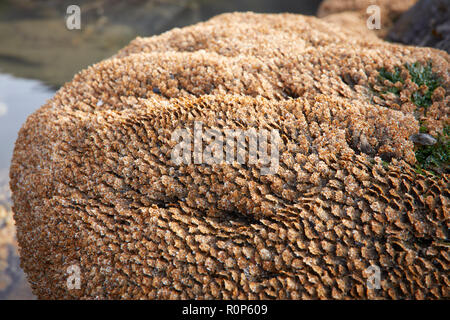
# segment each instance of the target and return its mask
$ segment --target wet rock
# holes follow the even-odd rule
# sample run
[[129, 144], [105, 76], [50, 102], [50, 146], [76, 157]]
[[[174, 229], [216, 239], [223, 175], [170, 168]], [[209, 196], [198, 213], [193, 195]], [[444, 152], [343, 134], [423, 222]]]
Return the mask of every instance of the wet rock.
[[[324, 0], [321, 4], [317, 13], [318, 17], [324, 18], [327, 20], [339, 23], [347, 28], [353, 29], [357, 28], [364, 34], [371, 36], [372, 32], [378, 36], [384, 38], [392, 26], [402, 13], [409, 9], [418, 0]], [[376, 5], [380, 8], [381, 26], [380, 30], [369, 30], [366, 25], [366, 22], [369, 17], [367, 10], [367, 8], [372, 5]]]
[[450, 0], [420, 0], [415, 5], [402, 15], [391, 29], [387, 36], [387, 40], [404, 44], [428, 47], [432, 47], [450, 52]]
[[415, 144], [422, 145], [432, 145], [436, 144], [437, 140], [432, 136], [428, 134], [422, 133], [419, 133], [411, 135], [409, 139], [415, 143]]

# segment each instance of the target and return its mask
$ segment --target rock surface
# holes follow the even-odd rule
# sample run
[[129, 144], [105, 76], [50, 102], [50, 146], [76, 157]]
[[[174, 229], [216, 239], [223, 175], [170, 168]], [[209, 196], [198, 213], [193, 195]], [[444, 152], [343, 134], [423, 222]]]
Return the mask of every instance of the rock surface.
[[432, 47], [450, 52], [450, 0], [420, 0], [415, 5], [402, 15], [389, 32], [387, 36], [387, 40], [411, 45]]
[[[31, 115], [19, 133], [11, 168], [11, 186], [23, 267], [31, 281], [33, 290], [39, 298], [131, 298], [208, 299], [401, 298], [434, 299], [449, 297], [449, 273], [448, 236], [449, 212], [448, 171], [439, 176], [426, 172], [416, 173], [414, 143], [408, 139], [426, 122], [430, 133], [440, 133], [448, 123], [449, 87], [449, 56], [443, 51], [390, 44], [314, 18], [291, 14], [267, 15], [234, 13], [218, 16], [206, 22], [149, 38], [138, 38], [113, 57], [80, 72], [37, 112]], [[244, 129], [256, 128], [277, 129], [280, 133], [280, 165], [276, 175], [261, 176], [258, 166], [244, 165], [175, 164], [170, 158], [174, 144], [170, 138], [175, 129], [192, 128], [195, 121], [202, 121], [205, 127]], [[417, 85], [414, 71], [408, 72], [412, 63], [431, 66], [433, 90]], [[367, 287], [370, 266], [379, 267], [381, 279], [379, 290]], [[72, 266], [80, 267], [80, 289], [68, 289], [67, 282]], [[417, 106], [419, 96], [427, 108]]]

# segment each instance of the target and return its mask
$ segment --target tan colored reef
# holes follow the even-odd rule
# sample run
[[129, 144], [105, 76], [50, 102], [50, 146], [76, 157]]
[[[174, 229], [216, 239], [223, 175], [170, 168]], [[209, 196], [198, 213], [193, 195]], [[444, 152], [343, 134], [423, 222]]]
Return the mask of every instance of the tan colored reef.
[[[114, 56], [78, 73], [46, 105], [30, 116], [18, 135], [10, 173], [14, 210], [23, 267], [38, 298], [256, 299], [285, 299], [402, 298], [432, 299], [449, 297], [449, 176], [446, 170], [438, 174], [416, 168], [415, 145], [408, 139], [426, 123], [429, 134], [441, 134], [449, 121], [449, 55], [441, 50], [394, 45], [312, 17], [290, 14], [237, 13], [220, 15], [206, 22], [147, 38], [138, 38]], [[176, 129], [193, 128], [194, 121], [202, 121], [205, 127], [223, 129], [278, 129], [281, 138], [279, 142], [280, 164], [276, 174], [261, 176], [259, 164], [175, 164], [170, 157], [175, 143], [169, 138]], [[439, 83], [429, 98], [406, 67], [414, 63], [429, 65]], [[80, 266], [81, 289], [67, 289], [68, 267]], [[380, 290], [367, 287], [369, 266], [379, 266], [381, 273]], [[415, 105], [421, 93], [429, 100], [426, 109]], [[402, 80], [392, 83], [380, 75], [400, 75]]]
[[335, 22], [341, 24], [347, 28], [350, 28], [356, 30], [360, 29], [361, 35], [366, 34], [370, 35], [370, 32], [364, 31], [361, 27], [366, 27], [366, 21], [371, 14], [367, 12], [367, 8], [372, 5], [377, 5], [380, 9], [381, 29], [372, 31], [379, 36], [384, 38], [387, 34], [389, 30], [400, 16], [417, 2], [417, 0], [324, 0], [321, 4], [317, 13], [318, 18], [322, 18], [326, 21]]

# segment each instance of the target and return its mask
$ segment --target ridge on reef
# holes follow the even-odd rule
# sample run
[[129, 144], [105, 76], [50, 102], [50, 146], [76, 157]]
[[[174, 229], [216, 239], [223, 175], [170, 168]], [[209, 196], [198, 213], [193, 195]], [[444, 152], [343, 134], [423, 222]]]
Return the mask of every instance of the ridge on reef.
[[[416, 145], [408, 138], [420, 132], [432, 135], [446, 150], [449, 96], [449, 55], [441, 50], [395, 45], [312, 17], [290, 14], [233, 13], [220, 15], [208, 21], [147, 38], [137, 38], [111, 58], [83, 70], [59, 90], [52, 99], [27, 119], [17, 140], [10, 172], [12, 196], [23, 268], [38, 298], [262, 299], [349, 298], [437, 299], [449, 296], [448, 226], [449, 222], [448, 160], [425, 162], [419, 155], [437, 152]], [[211, 128], [249, 129], [254, 128], [274, 129], [280, 132], [278, 172], [271, 175], [261, 176], [257, 165], [173, 163], [171, 133], [180, 128], [192, 129], [196, 120]], [[74, 265], [80, 269], [80, 289], [70, 290], [67, 286], [67, 269]], [[378, 289], [367, 288], [368, 269], [372, 266], [379, 267], [381, 277]]]

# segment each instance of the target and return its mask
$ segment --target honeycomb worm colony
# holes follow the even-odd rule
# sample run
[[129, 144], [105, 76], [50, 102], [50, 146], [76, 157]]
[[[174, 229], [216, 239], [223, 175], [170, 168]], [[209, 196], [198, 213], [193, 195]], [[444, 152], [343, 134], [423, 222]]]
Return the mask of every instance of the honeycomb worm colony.
[[[449, 55], [441, 50], [394, 45], [309, 16], [236, 13], [220, 15], [206, 22], [147, 38], [137, 38], [114, 56], [80, 72], [26, 121], [19, 134], [10, 171], [12, 196], [23, 267], [38, 298], [264, 299], [349, 298], [440, 298], [449, 297], [449, 210], [448, 171], [434, 173], [416, 170], [415, 144], [408, 138], [417, 133], [425, 122], [430, 135], [440, 134], [448, 124], [449, 86]], [[174, 164], [170, 157], [173, 146], [171, 135], [178, 128], [192, 128], [195, 121], [201, 121], [205, 127], [239, 129], [260, 128], [280, 131], [278, 173], [262, 176], [257, 165], [234, 164]], [[404, 66], [415, 63], [430, 64], [434, 75], [440, 79], [424, 111], [414, 104], [414, 92], [427, 91], [414, 82]], [[69, 266], [80, 266], [81, 289], [69, 290], [67, 284]], [[367, 288], [367, 268], [377, 266], [381, 272], [379, 289]], [[398, 72], [401, 81], [393, 82], [379, 76]]]

